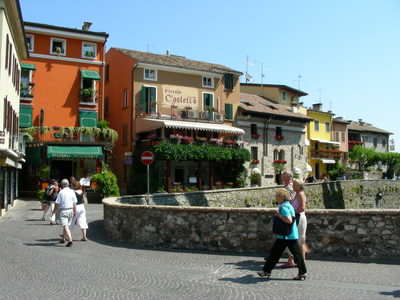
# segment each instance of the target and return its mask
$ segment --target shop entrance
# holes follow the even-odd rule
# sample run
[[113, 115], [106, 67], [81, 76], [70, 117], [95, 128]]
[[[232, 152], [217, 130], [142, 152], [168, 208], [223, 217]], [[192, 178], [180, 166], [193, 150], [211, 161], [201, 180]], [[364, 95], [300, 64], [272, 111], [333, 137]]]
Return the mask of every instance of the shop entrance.
[[74, 165], [75, 165], [74, 161], [62, 160], [52, 160], [51, 163], [51, 168], [50, 177], [57, 180], [61, 180], [65, 178], [69, 179], [72, 176], [74, 176], [74, 169], [75, 169]]

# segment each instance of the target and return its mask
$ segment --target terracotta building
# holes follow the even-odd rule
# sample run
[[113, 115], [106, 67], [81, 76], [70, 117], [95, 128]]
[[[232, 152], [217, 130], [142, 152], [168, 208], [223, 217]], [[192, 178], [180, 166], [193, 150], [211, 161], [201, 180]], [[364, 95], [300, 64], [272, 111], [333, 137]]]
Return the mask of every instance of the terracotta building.
[[142, 188], [145, 183], [145, 177], [138, 158], [143, 150], [152, 149], [159, 144], [181, 152], [187, 150], [188, 158], [165, 159], [166, 153], [156, 156], [157, 163], [152, 166], [153, 178], [157, 178], [158, 183], [153, 182], [153, 191], [193, 189], [208, 189], [223, 183], [223, 179], [219, 178], [217, 162], [193, 159], [196, 146], [212, 144], [230, 147], [237, 146], [238, 136], [243, 135], [243, 130], [232, 126], [233, 121], [240, 101], [240, 90], [239, 77], [241, 73], [225, 66], [192, 60], [171, 54], [162, 55], [118, 48], [111, 48], [106, 54], [107, 68], [106, 81], [105, 117], [118, 132], [120, 137], [113, 152], [113, 169], [117, 174], [122, 192], [143, 192]]
[[0, 0], [0, 127], [0, 214], [10, 206], [18, 195], [18, 174], [24, 160], [22, 151], [20, 150], [18, 124], [20, 118], [19, 109], [20, 79], [21, 61], [27, 57], [27, 51], [24, 39], [24, 30], [19, 1], [9, 0]]
[[30, 138], [26, 151], [28, 159], [23, 171], [24, 189], [33, 190], [36, 184], [35, 179], [39, 176], [43, 180], [50, 178], [55, 178], [59, 179], [71, 176], [81, 177], [87, 173], [93, 173], [100, 167], [105, 155], [104, 149], [108, 147], [109, 142], [93, 135], [98, 120], [102, 119], [105, 44], [109, 34], [102, 32], [94, 32], [89, 30], [91, 23], [85, 22], [81, 29], [75, 29], [29, 22], [25, 22], [26, 41], [29, 53], [29, 57], [22, 66], [21, 91], [21, 112], [20, 125], [22, 132]]

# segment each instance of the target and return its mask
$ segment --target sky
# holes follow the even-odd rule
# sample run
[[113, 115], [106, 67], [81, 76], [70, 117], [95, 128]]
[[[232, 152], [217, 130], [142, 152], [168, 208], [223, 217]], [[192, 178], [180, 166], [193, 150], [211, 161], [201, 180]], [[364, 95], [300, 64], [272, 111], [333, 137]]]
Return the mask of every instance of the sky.
[[338, 116], [354, 120], [361, 119], [377, 127], [395, 133], [391, 137], [396, 141], [396, 152], [400, 151], [400, 0], [337, 0], [333, 1], [309, 0], [205, 0], [199, 1], [191, 0], [69, 0], [20, 0], [24, 21], [29, 21], [79, 29], [84, 21], [93, 22], [91, 30], [109, 33], [108, 48], [118, 47], [163, 54], [168, 50], [171, 54], [181, 55], [191, 59], [221, 64], [251, 75], [254, 83], [282, 84], [303, 90], [310, 95], [301, 98], [307, 107], [318, 102], [323, 102], [323, 110], [331, 110]]

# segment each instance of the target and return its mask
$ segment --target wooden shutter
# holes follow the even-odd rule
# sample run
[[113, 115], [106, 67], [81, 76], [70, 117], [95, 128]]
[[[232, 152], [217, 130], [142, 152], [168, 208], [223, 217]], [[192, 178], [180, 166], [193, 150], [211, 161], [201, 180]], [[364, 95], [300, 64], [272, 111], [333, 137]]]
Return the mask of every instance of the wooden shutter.
[[93, 111], [81, 111], [80, 114], [80, 126], [83, 127], [97, 127], [97, 112]]
[[225, 118], [229, 120], [232, 120], [233, 118], [233, 104], [225, 104]]
[[140, 101], [139, 110], [142, 112], [146, 112], [146, 96], [147, 88], [143, 86], [142, 86], [141, 90]]
[[150, 89], [150, 107], [149, 112], [156, 112], [156, 88], [152, 87], [148, 88]]

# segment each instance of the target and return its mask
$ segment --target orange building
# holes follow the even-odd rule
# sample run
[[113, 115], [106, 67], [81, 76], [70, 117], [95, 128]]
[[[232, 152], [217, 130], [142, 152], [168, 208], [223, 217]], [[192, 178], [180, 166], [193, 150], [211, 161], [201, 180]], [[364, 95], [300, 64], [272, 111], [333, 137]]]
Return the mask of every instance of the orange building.
[[101, 132], [97, 129], [97, 121], [102, 119], [105, 44], [108, 37], [107, 33], [89, 31], [90, 23], [85, 22], [81, 29], [74, 29], [37, 23], [25, 22], [26, 41], [30, 57], [22, 65], [20, 103], [20, 127], [22, 131], [29, 139], [26, 150], [27, 156], [27, 163], [24, 168], [25, 189], [35, 188], [32, 178], [39, 174], [42, 179], [55, 178], [59, 179], [70, 176], [80, 177], [86, 173], [94, 173], [104, 158], [104, 147], [110, 143], [99, 138]]
[[[198, 146], [206, 146], [217, 153], [226, 147], [232, 152], [249, 152], [244, 149], [239, 149], [238, 137], [244, 134], [244, 130], [231, 126], [241, 99], [239, 77], [241, 73], [225, 66], [221, 65], [191, 60], [184, 57], [170, 54], [162, 55], [125, 49], [111, 48], [106, 55], [106, 78], [105, 119], [110, 120], [110, 126], [118, 131], [120, 137], [113, 152], [113, 169], [117, 175], [121, 190], [130, 193], [140, 193], [146, 185], [142, 166], [138, 158], [144, 150], [156, 151], [156, 163], [152, 165], [152, 191], [174, 191], [204, 189], [209, 189], [225, 184], [235, 184], [234, 172], [225, 172], [234, 169], [228, 164], [234, 164], [235, 158], [213, 160], [201, 159], [193, 152], [200, 151]], [[185, 155], [184, 159], [179, 153], [172, 159], [165, 151], [166, 147]], [[153, 149], [158, 146], [158, 152]]]

